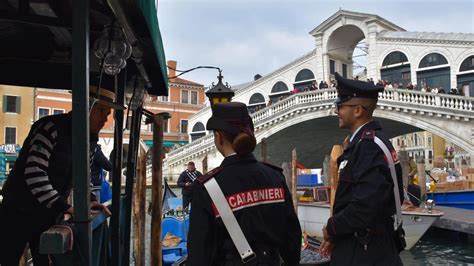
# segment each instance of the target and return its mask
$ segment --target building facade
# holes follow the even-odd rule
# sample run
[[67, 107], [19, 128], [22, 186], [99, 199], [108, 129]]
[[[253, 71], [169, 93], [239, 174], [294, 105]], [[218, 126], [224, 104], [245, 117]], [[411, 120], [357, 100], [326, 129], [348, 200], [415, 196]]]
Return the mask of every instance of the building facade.
[[0, 115], [0, 179], [3, 179], [5, 176], [13, 166], [19, 151], [25, 139], [34, 120], [34, 94], [35, 92], [33, 88], [29, 88], [13, 86], [0, 85], [0, 99], [2, 108], [2, 112]]
[[449, 161], [445, 156], [446, 145], [446, 141], [442, 138], [428, 131], [421, 131], [399, 136], [392, 139], [392, 143], [395, 149], [399, 151], [407, 151], [409, 157], [417, 161], [423, 159], [425, 163], [426, 169], [431, 169], [435, 167], [443, 167], [449, 163]]
[[[37, 88], [29, 88], [0, 85], [1, 104], [3, 112], [0, 116], [0, 124], [1, 128], [0, 139], [0, 179], [2, 170], [4, 167], [6, 172], [13, 166], [17, 154], [33, 123], [44, 116], [66, 113], [72, 111], [72, 95], [69, 91]], [[190, 129], [188, 125], [189, 117], [204, 107], [205, 97], [204, 86], [195, 82], [180, 78], [175, 78], [177, 61], [167, 61], [170, 68], [169, 96], [163, 96], [155, 97], [146, 95], [144, 101], [144, 108], [154, 113], [167, 112], [171, 114], [171, 118], [166, 123], [164, 129], [164, 139], [163, 144], [165, 152], [188, 143]], [[99, 143], [102, 147], [104, 153], [107, 157], [113, 149], [114, 120], [112, 111], [99, 137]], [[141, 124], [141, 137], [148, 146], [152, 147], [152, 125]], [[131, 113], [127, 119], [128, 111], [124, 110], [124, 129], [131, 118]], [[130, 131], [126, 129], [124, 133], [124, 145], [128, 144]], [[201, 131], [205, 135], [203, 127]]]
[[[205, 134], [204, 128], [197, 129], [189, 127], [189, 117], [196, 113], [204, 107], [205, 99], [205, 89], [203, 85], [198, 83], [177, 77], [176, 69], [177, 65], [177, 61], [168, 60], [169, 74], [169, 92], [168, 96], [160, 96], [146, 97], [145, 101], [144, 108], [154, 113], [165, 112], [170, 113], [171, 117], [164, 126], [164, 140], [163, 144], [165, 152], [176, 147], [187, 144], [191, 138], [195, 138], [196, 134], [189, 135], [190, 132], [198, 131], [198, 134]], [[152, 145], [152, 125], [148, 125], [143, 127], [142, 137], [146, 143], [150, 146]]]

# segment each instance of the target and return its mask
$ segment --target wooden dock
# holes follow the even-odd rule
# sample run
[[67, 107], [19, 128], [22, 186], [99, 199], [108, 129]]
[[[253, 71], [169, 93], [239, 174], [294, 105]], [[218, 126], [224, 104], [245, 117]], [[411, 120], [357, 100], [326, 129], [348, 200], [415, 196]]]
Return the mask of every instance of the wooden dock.
[[474, 235], [474, 211], [472, 210], [458, 208], [439, 206], [434, 207], [444, 212], [444, 215], [434, 222], [432, 226], [439, 228], [460, 232], [472, 235]]

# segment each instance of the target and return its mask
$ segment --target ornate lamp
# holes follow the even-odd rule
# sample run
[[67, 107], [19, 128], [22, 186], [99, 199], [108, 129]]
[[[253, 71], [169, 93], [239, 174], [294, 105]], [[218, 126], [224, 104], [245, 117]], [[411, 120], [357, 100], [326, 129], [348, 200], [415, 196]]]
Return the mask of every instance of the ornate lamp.
[[230, 102], [232, 98], [235, 94], [230, 88], [230, 87], [227, 82], [226, 82], [225, 86], [222, 82], [223, 77], [221, 74], [222, 70], [220, 68], [219, 71], [218, 82], [215, 86], [213, 82], [210, 88], [206, 93], [206, 95], [209, 99], [211, 106], [212, 110], [214, 106], [214, 105], [218, 103], [221, 103]]
[[103, 32], [102, 36], [97, 39], [94, 44], [94, 52], [95, 56], [101, 60], [101, 68], [103, 68], [106, 74], [111, 75], [117, 75], [127, 65], [126, 60], [131, 57], [132, 51], [132, 47], [128, 42], [120, 25], [115, 22], [106, 26]]

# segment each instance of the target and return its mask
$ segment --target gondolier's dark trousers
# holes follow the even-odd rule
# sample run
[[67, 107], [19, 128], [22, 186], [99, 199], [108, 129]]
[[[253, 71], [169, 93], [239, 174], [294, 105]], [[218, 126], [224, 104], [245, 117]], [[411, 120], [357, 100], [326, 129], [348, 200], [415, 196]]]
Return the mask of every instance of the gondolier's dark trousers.
[[182, 195], [183, 203], [183, 209], [187, 208], [191, 202], [192, 198], [192, 194], [190, 195]]
[[55, 223], [55, 217], [51, 212], [42, 210], [40, 211], [31, 211], [23, 209], [11, 208], [0, 204], [0, 266], [18, 266], [21, 257], [24, 251], [26, 245], [28, 242], [33, 258], [33, 262], [35, 266], [49, 265], [49, 261], [48, 256], [39, 254], [39, 242], [41, 233], [46, 230]]

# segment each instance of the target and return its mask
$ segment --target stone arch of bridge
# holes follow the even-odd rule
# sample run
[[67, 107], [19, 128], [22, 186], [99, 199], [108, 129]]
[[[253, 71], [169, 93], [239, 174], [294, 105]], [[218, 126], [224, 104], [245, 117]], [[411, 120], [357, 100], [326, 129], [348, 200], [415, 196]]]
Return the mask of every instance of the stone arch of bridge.
[[366, 38], [368, 29], [366, 25], [360, 22], [359, 24], [355, 23], [348, 23], [336, 28], [329, 32], [329, 36], [327, 40], [325, 48], [325, 52], [328, 57], [325, 60], [324, 65], [326, 65], [330, 75], [332, 75], [330, 67], [330, 60], [336, 60], [335, 72], [342, 72], [342, 64], [347, 64], [349, 67], [347, 75], [350, 77], [353, 72], [352, 66], [353, 62], [353, 54], [356, 47], [358, 43], [362, 40]]
[[[395, 129], [385, 128], [384, 131], [390, 138], [417, 131], [426, 130], [452, 142], [470, 153], [474, 153], [474, 145], [470, 142], [468, 137], [458, 134], [461, 130], [462, 124], [467, 124], [460, 121], [447, 120], [442, 122], [445, 118], [440, 118], [421, 115], [409, 115], [403, 112], [392, 110], [378, 108], [374, 113], [375, 120], [381, 119], [394, 121], [399, 125], [403, 124], [406, 129], [400, 128]], [[335, 133], [338, 129], [337, 120], [332, 110], [327, 109], [322, 111], [308, 112], [296, 114], [296, 112], [284, 119], [280, 120], [278, 119], [272, 124], [257, 130], [255, 135], [258, 143], [264, 138], [269, 138], [281, 131], [293, 126], [307, 121], [320, 119], [328, 117], [334, 117], [332, 121]], [[453, 130], [443, 128], [442, 124], [447, 126]], [[465, 131], [469, 131], [467, 127]]]

